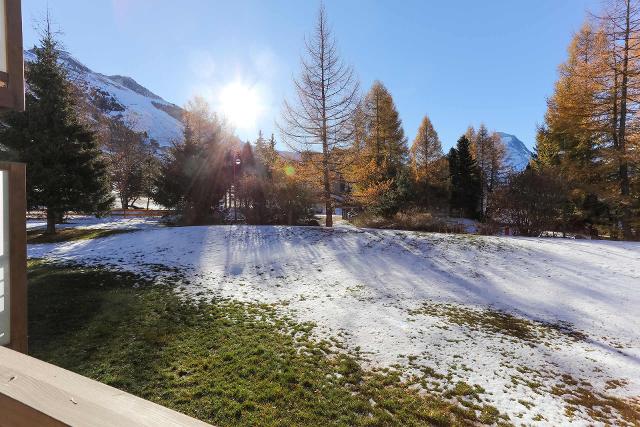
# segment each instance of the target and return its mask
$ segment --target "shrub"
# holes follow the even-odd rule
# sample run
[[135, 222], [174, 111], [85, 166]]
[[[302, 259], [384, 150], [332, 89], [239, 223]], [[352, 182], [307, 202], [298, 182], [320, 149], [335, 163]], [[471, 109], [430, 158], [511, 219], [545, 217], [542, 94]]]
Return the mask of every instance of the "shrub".
[[462, 225], [456, 224], [449, 224], [441, 219], [436, 217], [430, 212], [415, 208], [404, 211], [401, 211], [390, 217], [385, 217], [381, 215], [377, 215], [371, 212], [364, 213], [355, 217], [352, 222], [359, 227], [387, 229], [396, 229], [416, 231], [438, 232], [459, 233], [464, 232]]

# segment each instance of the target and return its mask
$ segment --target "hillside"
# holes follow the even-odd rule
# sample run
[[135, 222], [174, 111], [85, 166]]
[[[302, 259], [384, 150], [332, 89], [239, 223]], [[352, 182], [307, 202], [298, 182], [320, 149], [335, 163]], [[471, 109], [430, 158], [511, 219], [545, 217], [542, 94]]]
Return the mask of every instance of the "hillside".
[[[100, 115], [104, 115], [114, 118], [122, 118], [133, 126], [137, 131], [146, 132], [150, 139], [155, 141], [161, 146], [167, 146], [182, 137], [183, 126], [181, 122], [182, 109], [158, 96], [129, 77], [117, 75], [109, 76], [93, 71], [68, 53], [62, 50], [60, 58], [62, 63], [69, 73], [69, 78], [82, 90], [89, 114], [95, 119]], [[34, 60], [34, 53], [26, 50], [25, 57], [27, 64]]]

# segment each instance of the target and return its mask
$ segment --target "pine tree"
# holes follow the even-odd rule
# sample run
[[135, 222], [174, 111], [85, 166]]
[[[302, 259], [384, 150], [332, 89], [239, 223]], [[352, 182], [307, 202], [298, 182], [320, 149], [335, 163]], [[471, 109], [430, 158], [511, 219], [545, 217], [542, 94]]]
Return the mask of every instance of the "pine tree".
[[267, 179], [271, 179], [273, 176], [273, 172], [278, 155], [275, 147], [276, 143], [273, 133], [268, 141], [264, 139], [262, 131], [259, 131], [259, 135], [255, 144], [255, 156], [258, 163], [258, 167], [262, 169], [261, 171]]
[[55, 233], [55, 222], [69, 211], [91, 214], [101, 214], [109, 209], [113, 201], [110, 192], [105, 163], [98, 147], [96, 134], [82, 122], [76, 110], [77, 102], [73, 95], [72, 87], [65, 70], [59, 63], [59, 45], [47, 21], [39, 43], [34, 49], [36, 58], [26, 70], [26, 79], [29, 89], [26, 96], [26, 108], [24, 112], [9, 113], [3, 120], [6, 125], [1, 135], [3, 144], [13, 151], [18, 159], [27, 164], [27, 195], [29, 208], [44, 208], [47, 212], [47, 233]]
[[176, 143], [170, 148], [162, 163], [156, 185], [155, 201], [164, 206], [180, 210], [183, 215], [183, 221], [188, 224], [197, 224], [211, 221], [214, 209], [231, 184], [231, 172], [235, 158], [229, 155], [229, 134], [224, 125], [210, 110], [208, 104], [202, 99], [196, 98], [187, 104], [183, 118], [184, 126], [183, 140]]
[[464, 134], [458, 141], [456, 147], [451, 149], [448, 156], [450, 170], [451, 188], [451, 208], [459, 210], [466, 216], [474, 218], [478, 216], [479, 203], [481, 194], [481, 184], [479, 174], [479, 169], [471, 153], [471, 143]]

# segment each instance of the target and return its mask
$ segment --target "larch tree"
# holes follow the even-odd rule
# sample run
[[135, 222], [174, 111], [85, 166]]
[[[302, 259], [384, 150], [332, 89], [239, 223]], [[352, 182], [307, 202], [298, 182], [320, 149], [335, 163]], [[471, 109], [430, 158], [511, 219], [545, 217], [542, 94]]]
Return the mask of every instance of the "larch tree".
[[365, 97], [354, 117], [356, 121], [353, 148], [356, 153], [350, 176], [354, 186], [354, 197], [366, 205], [374, 205], [380, 202], [386, 194], [394, 190], [400, 176], [405, 173], [408, 156], [407, 142], [399, 115], [390, 92], [381, 82], [376, 81]]
[[429, 117], [425, 116], [422, 121], [419, 128], [410, 150], [411, 164], [416, 180], [427, 179], [433, 175], [434, 167], [438, 161], [443, 155], [441, 142], [437, 133]]
[[553, 96], [549, 100], [544, 124], [537, 133], [537, 167], [556, 169], [574, 190], [572, 200], [580, 216], [588, 216], [594, 199], [608, 206], [611, 212], [613, 235], [619, 229], [625, 238], [631, 237], [633, 220], [640, 212], [638, 193], [638, 159], [633, 154], [638, 152], [640, 76], [640, 6], [637, 0], [616, 0], [610, 2], [601, 16], [592, 22], [587, 22], [575, 36], [569, 48], [567, 61], [561, 65]]
[[599, 19], [609, 42], [609, 65], [613, 75], [608, 81], [610, 89], [608, 103], [611, 107], [611, 135], [614, 161], [616, 165], [619, 196], [617, 203], [620, 211], [619, 216], [623, 235], [626, 239], [631, 237], [631, 217], [633, 204], [637, 210], [638, 198], [631, 194], [631, 176], [636, 175], [638, 164], [630, 164], [631, 153], [638, 150], [637, 137], [639, 121], [637, 114], [640, 109], [640, 0], [611, 0]]
[[325, 205], [327, 228], [332, 226], [334, 184], [345, 167], [346, 159], [345, 152], [351, 142], [353, 133], [353, 115], [359, 101], [359, 84], [352, 68], [344, 63], [339, 56], [336, 43], [328, 24], [325, 8], [321, 4], [315, 29], [310, 39], [305, 41], [305, 54], [301, 60], [302, 69], [299, 77], [293, 80], [296, 92], [293, 100], [284, 102], [282, 122], [279, 126], [285, 143], [299, 153], [309, 153], [310, 162], [318, 172], [321, 178], [322, 198]]
[[66, 71], [59, 63], [59, 44], [47, 21], [38, 46], [34, 48], [36, 59], [27, 67], [25, 75], [28, 88], [26, 96], [26, 108], [24, 112], [12, 112], [2, 118], [3, 126], [1, 138], [4, 145], [10, 149], [18, 160], [27, 163], [27, 195], [29, 208], [46, 208], [47, 224], [46, 233], [54, 234], [56, 223], [69, 211], [93, 214], [99, 214], [109, 210], [113, 201], [109, 186], [106, 164], [99, 148], [96, 133], [84, 123], [77, 110], [77, 101]]
[[442, 151], [441, 141], [428, 116], [424, 116], [410, 150], [410, 164], [416, 191], [415, 201], [420, 205], [426, 208], [432, 209], [446, 204], [447, 184], [448, 178], [447, 165], [447, 161]]
[[366, 123], [366, 129], [365, 146], [368, 147], [369, 155], [374, 162], [377, 170], [378, 180], [393, 179], [399, 174], [406, 163], [408, 155], [407, 140], [405, 136], [400, 117], [390, 92], [381, 82], [376, 80], [364, 100], [363, 106]]

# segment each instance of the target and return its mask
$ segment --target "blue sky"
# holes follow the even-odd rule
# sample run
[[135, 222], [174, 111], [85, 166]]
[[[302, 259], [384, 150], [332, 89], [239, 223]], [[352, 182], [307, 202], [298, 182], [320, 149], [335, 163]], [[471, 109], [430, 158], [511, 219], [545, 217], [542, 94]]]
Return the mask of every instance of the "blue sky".
[[[534, 143], [536, 124], [541, 122], [557, 73], [557, 67], [565, 58], [568, 43], [585, 18], [587, 9], [597, 11], [601, 0], [471, 1], [402, 1], [326, 0], [327, 12], [343, 58], [354, 67], [365, 91], [378, 78], [391, 90], [407, 135], [412, 141], [423, 115], [429, 115], [446, 149], [450, 147], [468, 126], [483, 122], [491, 129], [515, 134], [531, 148]], [[243, 139], [255, 139], [258, 128], [268, 134], [275, 130], [274, 121], [278, 118], [283, 98], [292, 92], [291, 78], [297, 71], [304, 38], [313, 28], [319, 3], [315, 1], [255, 0], [214, 1], [201, 0], [23, 0], [25, 47], [31, 47], [38, 40], [34, 25], [45, 15], [47, 3], [66, 49], [87, 66], [102, 73], [127, 75], [169, 101], [182, 105], [196, 93], [205, 96], [216, 109], [227, 111], [233, 116], [237, 134]], [[240, 93], [246, 101], [239, 104], [235, 99]]]

